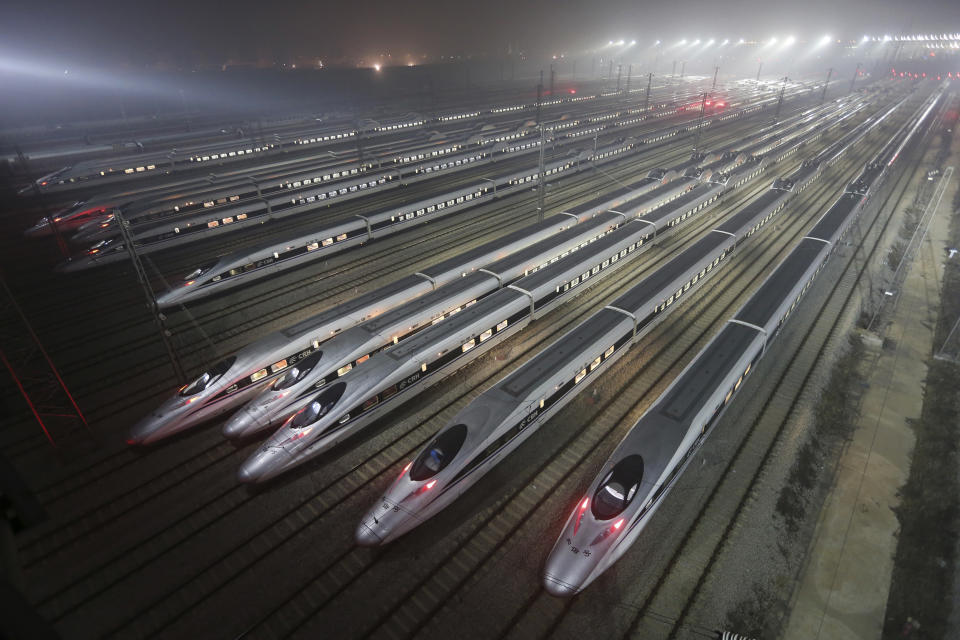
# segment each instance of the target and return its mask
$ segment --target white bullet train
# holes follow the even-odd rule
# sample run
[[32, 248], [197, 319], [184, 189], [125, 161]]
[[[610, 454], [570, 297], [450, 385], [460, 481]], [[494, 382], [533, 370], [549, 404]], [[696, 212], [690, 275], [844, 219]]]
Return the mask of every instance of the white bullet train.
[[628, 432], [572, 511], [544, 566], [543, 582], [546, 592], [559, 597], [573, 596], [588, 586], [628, 550], [643, 530], [735, 394], [765, 352], [769, 344], [861, 210], [865, 201], [874, 193], [906, 144], [915, 139], [938, 101], [940, 92], [928, 99], [908, 125], [898, 131], [797, 246]]

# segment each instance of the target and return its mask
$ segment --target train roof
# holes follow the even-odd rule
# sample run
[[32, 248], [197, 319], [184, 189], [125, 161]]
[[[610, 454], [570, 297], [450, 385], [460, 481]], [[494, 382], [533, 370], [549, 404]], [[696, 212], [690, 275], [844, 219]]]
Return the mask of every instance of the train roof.
[[547, 379], [566, 364], [572, 355], [580, 354], [584, 350], [584, 346], [588, 345], [629, 318], [616, 312], [609, 310], [595, 314], [572, 331], [566, 334], [549, 348], [543, 351], [498, 386], [511, 396], [518, 399], [524, 397], [538, 384]]
[[[564, 219], [555, 216], [551, 216], [541, 222], [526, 226], [499, 238], [492, 243], [486, 243], [420, 270], [424, 274], [431, 277], [439, 277], [459, 265], [467, 263], [474, 263], [495, 250], [494, 243], [498, 246], [508, 246], [534, 233], [554, 227]], [[556, 235], [552, 235], [547, 239], [555, 241]], [[572, 225], [574, 221], [564, 216]], [[484, 264], [480, 267], [485, 267], [489, 264]], [[530, 251], [529, 247], [524, 253]], [[569, 229], [562, 233], [568, 233]]]
[[[688, 422], [702, 406], [703, 402], [718, 385], [724, 376], [728, 374], [736, 360], [740, 358], [758, 334], [757, 330], [735, 323], [727, 323], [717, 336], [713, 338], [707, 348], [694, 360], [696, 366], [687, 368], [677, 382], [657, 404], [656, 413], [677, 422], [684, 423]], [[685, 430], [678, 435], [684, 435]]]
[[690, 270], [704, 262], [718, 248], [730, 242], [730, 237], [722, 234], [711, 233], [696, 241], [664, 266], [648, 276], [624, 294], [617, 298], [611, 305], [629, 312], [634, 313], [640, 309], [642, 305], [651, 301], [655, 295], [677, 278], [682, 276]]
[[772, 204], [785, 196], [784, 192], [772, 189], [767, 189], [766, 191], [742, 208], [735, 214], [716, 226], [715, 229], [726, 233], [737, 234], [746, 223]]
[[351, 312], [369, 305], [374, 301], [397, 293], [415, 285], [421, 285], [425, 282], [423, 278], [415, 275], [408, 275], [390, 284], [362, 295], [340, 303], [295, 324], [287, 327], [279, 331], [284, 335], [292, 338], [312, 329], [315, 325], [326, 320], [335, 318], [343, 314]]
[[788, 294], [801, 279], [803, 274], [819, 256], [824, 244], [818, 240], [804, 239], [774, 271], [735, 316], [736, 320], [764, 328], [776, 313], [783, 301], [784, 296]]
[[834, 236], [836, 232], [843, 224], [849, 214], [857, 205], [861, 201], [862, 196], [856, 194], [846, 193], [841, 198], [834, 203], [829, 210], [825, 213], [808, 233], [808, 237], [829, 240]]

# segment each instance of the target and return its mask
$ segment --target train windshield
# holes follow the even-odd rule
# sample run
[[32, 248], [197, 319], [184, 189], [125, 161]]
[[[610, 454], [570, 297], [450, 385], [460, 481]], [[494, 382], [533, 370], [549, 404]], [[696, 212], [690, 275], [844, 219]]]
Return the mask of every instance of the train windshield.
[[291, 367], [281, 376], [277, 380], [273, 387], [275, 391], [283, 390], [301, 381], [316, 365], [323, 355], [323, 351], [317, 350]]
[[425, 480], [437, 474], [451, 462], [462, 447], [467, 434], [467, 427], [463, 424], [457, 424], [439, 434], [429, 446], [418, 456], [410, 470], [410, 478], [414, 481], [420, 481]]
[[344, 382], [339, 382], [327, 388], [315, 397], [311, 403], [298, 412], [290, 421], [289, 428], [296, 430], [303, 428], [312, 424], [327, 414], [333, 408], [345, 391], [346, 385]]
[[217, 261], [212, 261], [198, 268], [186, 275], [182, 280], [186, 281], [196, 280], [195, 279], [211, 270], [217, 263]]
[[629, 455], [613, 467], [595, 493], [592, 503], [593, 515], [600, 520], [606, 520], [616, 517], [627, 507], [635, 495], [642, 479], [644, 467], [642, 457], [638, 455]]
[[233, 355], [223, 360], [189, 384], [185, 386], [179, 391], [179, 395], [185, 397], [194, 395], [204, 390], [228, 371], [236, 359]]

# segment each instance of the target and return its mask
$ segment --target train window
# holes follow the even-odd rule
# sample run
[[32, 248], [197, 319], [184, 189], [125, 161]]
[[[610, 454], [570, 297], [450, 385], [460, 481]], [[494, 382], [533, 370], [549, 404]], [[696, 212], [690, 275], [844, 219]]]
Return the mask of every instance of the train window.
[[347, 364], [337, 370], [337, 374], [338, 376], [342, 376], [351, 370], [353, 366], [352, 364]]
[[587, 373], [587, 369], [583, 369], [575, 376], [574, 383], [577, 384], [585, 377]]
[[623, 459], [614, 466], [606, 476], [594, 495], [592, 506], [593, 515], [600, 520], [609, 520], [622, 513], [630, 503], [638, 491], [643, 475], [644, 469], [643, 458], [639, 455], [630, 455]]
[[270, 368], [273, 373], [274, 373], [286, 367], [288, 363], [286, 359], [273, 363]]
[[491, 337], [492, 335], [493, 330], [489, 329], [485, 331], [479, 336], [479, 341], [482, 342]]
[[600, 363], [602, 359], [602, 357], [598, 357], [591, 363], [590, 367], [590, 371], [593, 371]]
[[410, 471], [410, 478], [414, 481], [422, 481], [434, 476], [445, 468], [454, 458], [461, 448], [467, 436], [467, 427], [462, 424], [457, 424], [440, 433], [417, 457]]
[[342, 241], [346, 239], [347, 238], [347, 234], [345, 233], [340, 235], [339, 234], [336, 238], [336, 241]]
[[508, 320], [504, 320], [496, 325], [496, 329], [498, 332], [503, 330], [506, 328], [508, 324]]
[[319, 248], [319, 244], [316, 242], [314, 242], [307, 245], [307, 251], [311, 251]]
[[346, 387], [345, 383], [339, 382], [327, 388], [326, 388], [315, 397], [311, 403], [299, 411], [290, 421], [288, 426], [291, 429], [297, 430], [310, 425], [320, 419], [330, 411], [343, 395]]
[[191, 383], [181, 388], [178, 393], [180, 396], [185, 397], [193, 395], [202, 391], [226, 373], [236, 360], [234, 355], [221, 361], [212, 367], [209, 371], [205, 372]]
[[281, 376], [276, 381], [273, 386], [274, 391], [283, 390], [302, 380], [315, 366], [322, 356], [322, 351], [315, 351], [289, 369]]
[[398, 388], [396, 385], [392, 385], [383, 391], [380, 395], [384, 401], [393, 396], [398, 392]]
[[214, 220], [207, 223], [207, 227], [210, 228], [214, 228], [219, 226], [219, 221], [215, 220]]
[[251, 382], [255, 382], [267, 376], [268, 374], [267, 369], [261, 369], [250, 376]]
[[474, 347], [476, 343], [477, 342], [473, 339], [463, 344], [461, 347], [462, 352], [464, 353], [468, 351]]
[[333, 238], [328, 238], [323, 240], [322, 240], [321, 244], [325, 247], [330, 245], [334, 242]]
[[356, 364], [358, 365], [368, 360], [369, 360], [370, 356], [371, 355], [367, 354], [357, 359]]
[[608, 358], [611, 354], [612, 355], [615, 349], [615, 346], [610, 346], [605, 352], [603, 356], [604, 358]]
[[379, 396], [373, 396], [364, 402], [362, 406], [362, 411], [366, 411], [379, 403]]

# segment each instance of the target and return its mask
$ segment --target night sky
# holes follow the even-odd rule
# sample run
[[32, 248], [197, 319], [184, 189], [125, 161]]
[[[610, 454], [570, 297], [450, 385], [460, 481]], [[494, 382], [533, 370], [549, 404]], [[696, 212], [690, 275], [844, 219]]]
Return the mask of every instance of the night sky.
[[214, 62], [231, 57], [263, 58], [302, 55], [336, 58], [372, 56], [378, 53], [444, 55], [503, 54], [509, 46], [535, 54], [588, 50], [611, 38], [744, 37], [762, 39], [775, 34], [814, 38], [826, 33], [844, 37], [885, 33], [960, 30], [960, 0], [811, 0], [785, 2], [765, 0], [644, 2], [564, 0], [457, 2], [439, 0], [342, 2], [290, 0], [238, 0], [219, 2], [171, 0], [149, 2], [108, 0], [60, 1], [5, 0], [0, 6], [0, 55], [6, 56], [136, 65], [165, 60], [182, 63]]

